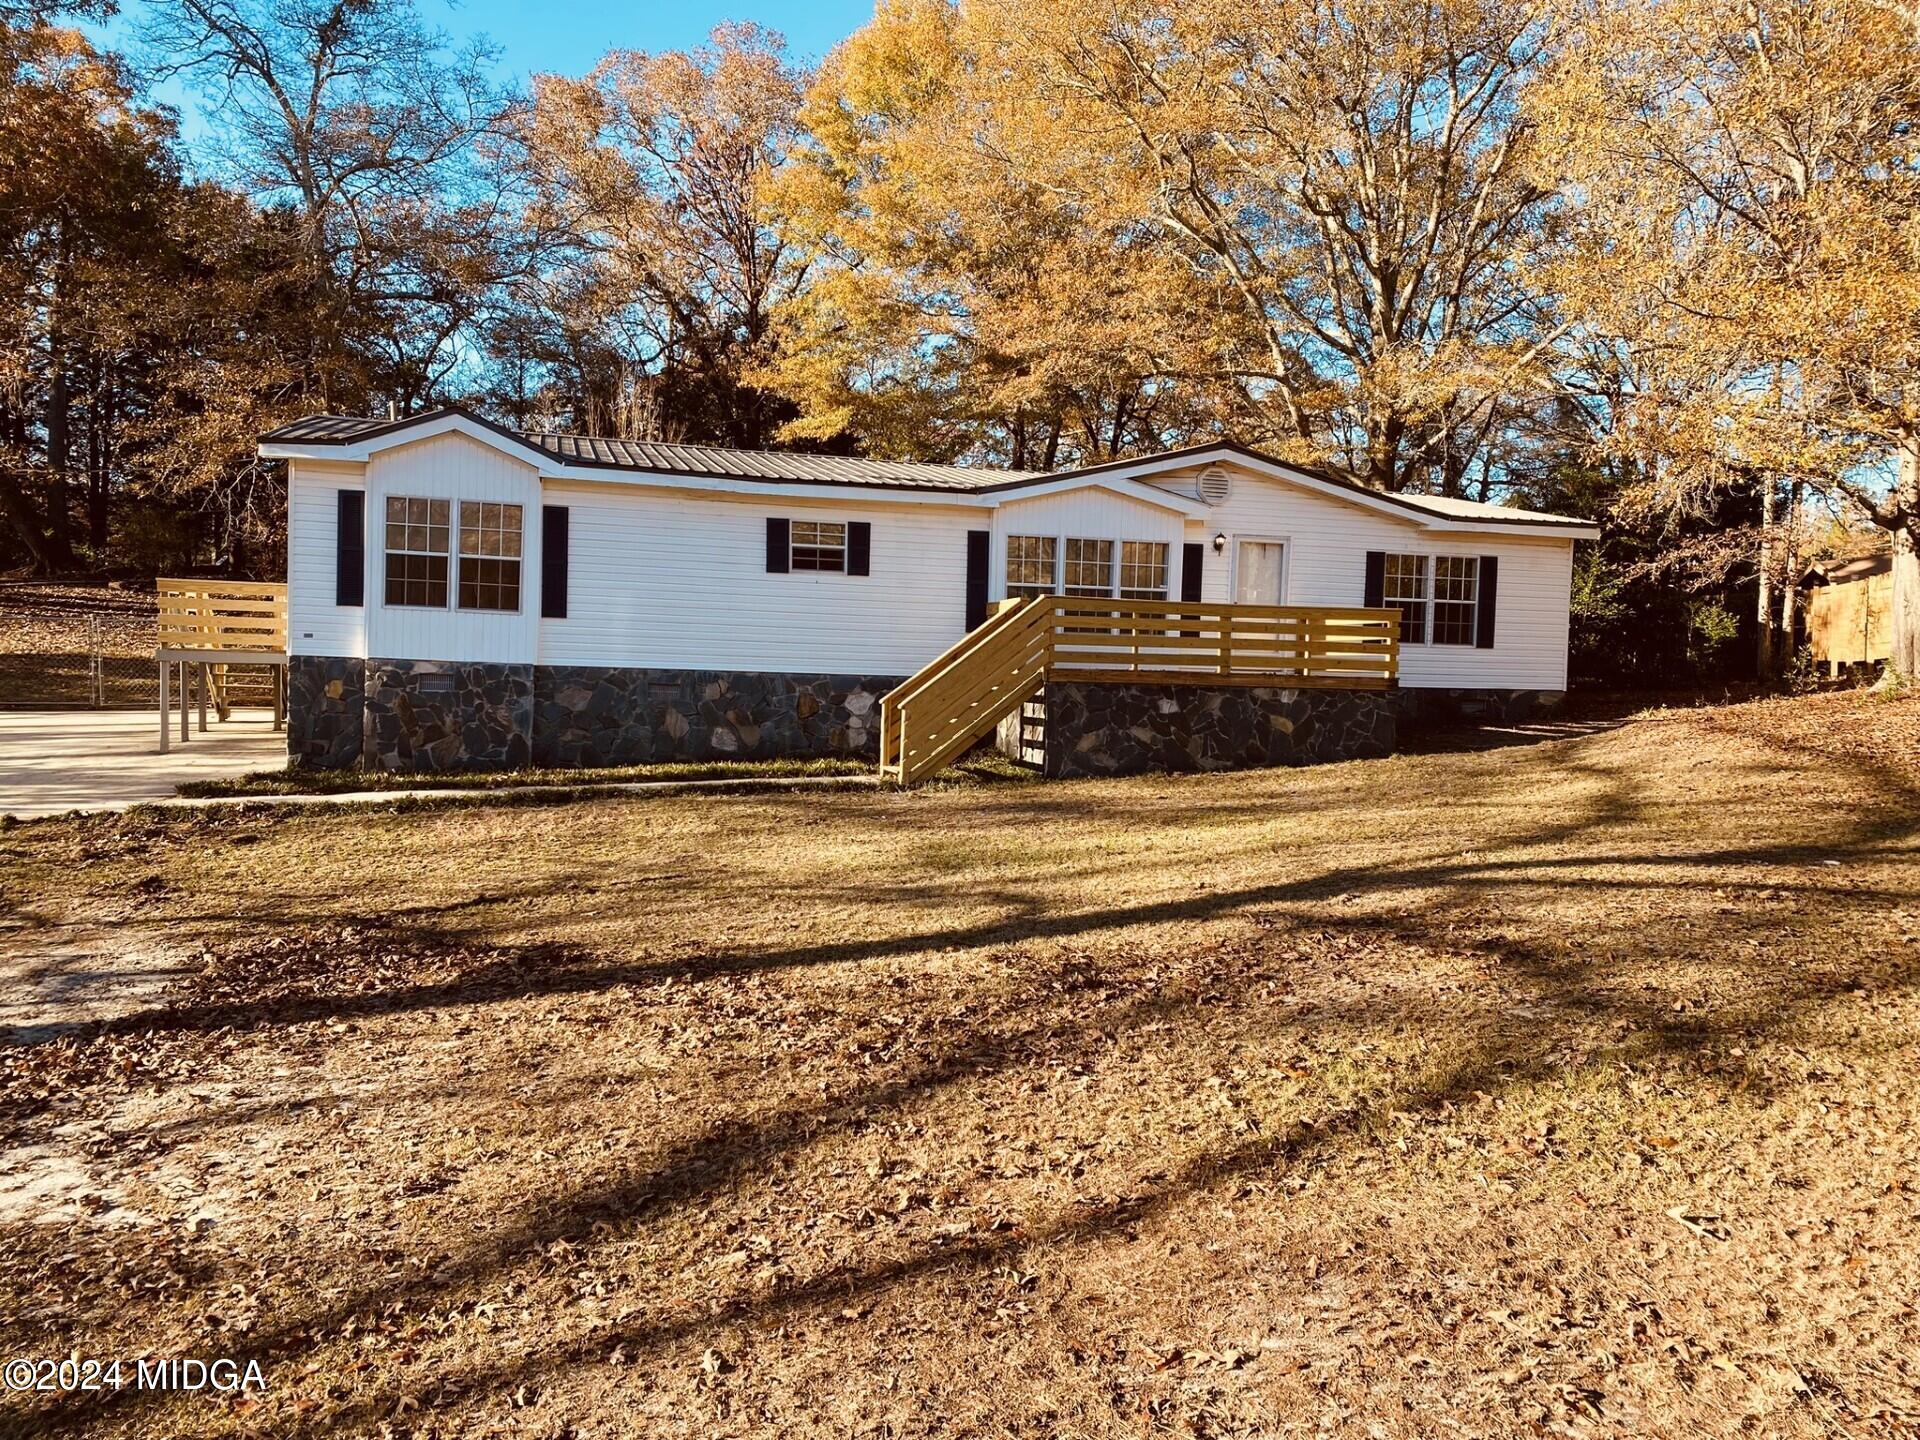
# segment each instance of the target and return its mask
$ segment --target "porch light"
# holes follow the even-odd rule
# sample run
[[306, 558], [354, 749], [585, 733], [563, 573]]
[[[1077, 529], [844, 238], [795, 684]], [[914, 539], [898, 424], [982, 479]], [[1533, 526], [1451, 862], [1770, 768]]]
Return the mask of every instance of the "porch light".
[[1212, 539], [1212, 549], [1217, 554], [1223, 554], [1227, 544], [1227, 538], [1224, 533], [1217, 533]]

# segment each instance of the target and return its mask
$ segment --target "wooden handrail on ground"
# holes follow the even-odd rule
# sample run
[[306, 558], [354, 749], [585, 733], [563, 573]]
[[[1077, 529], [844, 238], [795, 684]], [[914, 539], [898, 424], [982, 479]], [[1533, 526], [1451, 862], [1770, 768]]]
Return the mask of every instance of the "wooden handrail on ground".
[[288, 588], [285, 583], [161, 578], [156, 581], [157, 627], [155, 658], [159, 668], [160, 751], [168, 751], [170, 695], [174, 676], [178, 676], [180, 740], [187, 740], [190, 692], [197, 695], [201, 730], [205, 732], [207, 700], [212, 699], [222, 720], [229, 718], [229, 665], [263, 665], [272, 667], [272, 690], [276, 728], [285, 718], [288, 638]]
[[880, 763], [882, 776], [908, 786], [940, 769], [1026, 700], [1047, 678], [1163, 684], [1252, 685], [1381, 689], [1397, 684], [1400, 615], [1397, 609], [1263, 606], [1047, 596], [1010, 603], [882, 700]]

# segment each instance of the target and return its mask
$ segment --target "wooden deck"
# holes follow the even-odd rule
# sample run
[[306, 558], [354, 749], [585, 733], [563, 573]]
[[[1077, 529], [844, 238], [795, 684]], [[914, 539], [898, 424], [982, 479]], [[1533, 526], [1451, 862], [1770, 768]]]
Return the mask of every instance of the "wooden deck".
[[284, 583], [162, 578], [156, 582], [158, 609], [156, 660], [159, 667], [160, 752], [169, 750], [171, 702], [177, 676], [179, 738], [184, 743], [190, 736], [189, 709], [197, 701], [199, 730], [205, 733], [210, 699], [220, 719], [228, 717], [234, 666], [270, 666], [275, 728], [284, 723], [288, 650], [287, 587]]
[[1399, 614], [1397, 609], [1262, 606], [1044, 596], [1007, 603], [987, 621], [884, 698], [881, 709], [880, 766], [882, 776], [910, 785], [948, 764], [1051, 678], [1161, 685], [1234, 685], [1309, 688], [1386, 689], [1398, 684]]

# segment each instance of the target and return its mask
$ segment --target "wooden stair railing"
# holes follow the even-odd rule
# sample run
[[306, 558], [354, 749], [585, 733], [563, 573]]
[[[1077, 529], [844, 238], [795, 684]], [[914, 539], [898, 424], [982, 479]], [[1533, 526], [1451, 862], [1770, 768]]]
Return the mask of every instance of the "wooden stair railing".
[[1008, 605], [885, 697], [881, 704], [880, 771], [882, 776], [910, 786], [943, 768], [1027, 698], [1044, 679], [1052, 634], [1053, 597], [1039, 597]]
[[1392, 608], [1258, 606], [1240, 604], [1045, 596], [1006, 604], [999, 612], [885, 697], [881, 707], [880, 768], [882, 776], [908, 786], [936, 772], [1025, 702], [1048, 678], [1071, 681], [1160, 685], [1230, 685], [1386, 689], [1398, 683], [1400, 613]]

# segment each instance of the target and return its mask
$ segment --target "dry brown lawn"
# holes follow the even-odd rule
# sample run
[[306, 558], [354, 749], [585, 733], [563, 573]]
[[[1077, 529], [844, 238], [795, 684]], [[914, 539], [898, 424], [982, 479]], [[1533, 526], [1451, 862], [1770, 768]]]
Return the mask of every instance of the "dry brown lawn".
[[0, 1424], [47, 1435], [1008, 1436], [1889, 1435], [1920, 1424], [1920, 863], [1920, 703], [1839, 696], [1649, 716], [1584, 739], [1290, 772], [922, 792], [627, 800], [552, 806], [49, 821], [0, 832], [9, 1021], [0, 1115], [0, 1348], [13, 1355], [257, 1357], [269, 1391], [231, 1400], [146, 1394], [6, 1397]]

